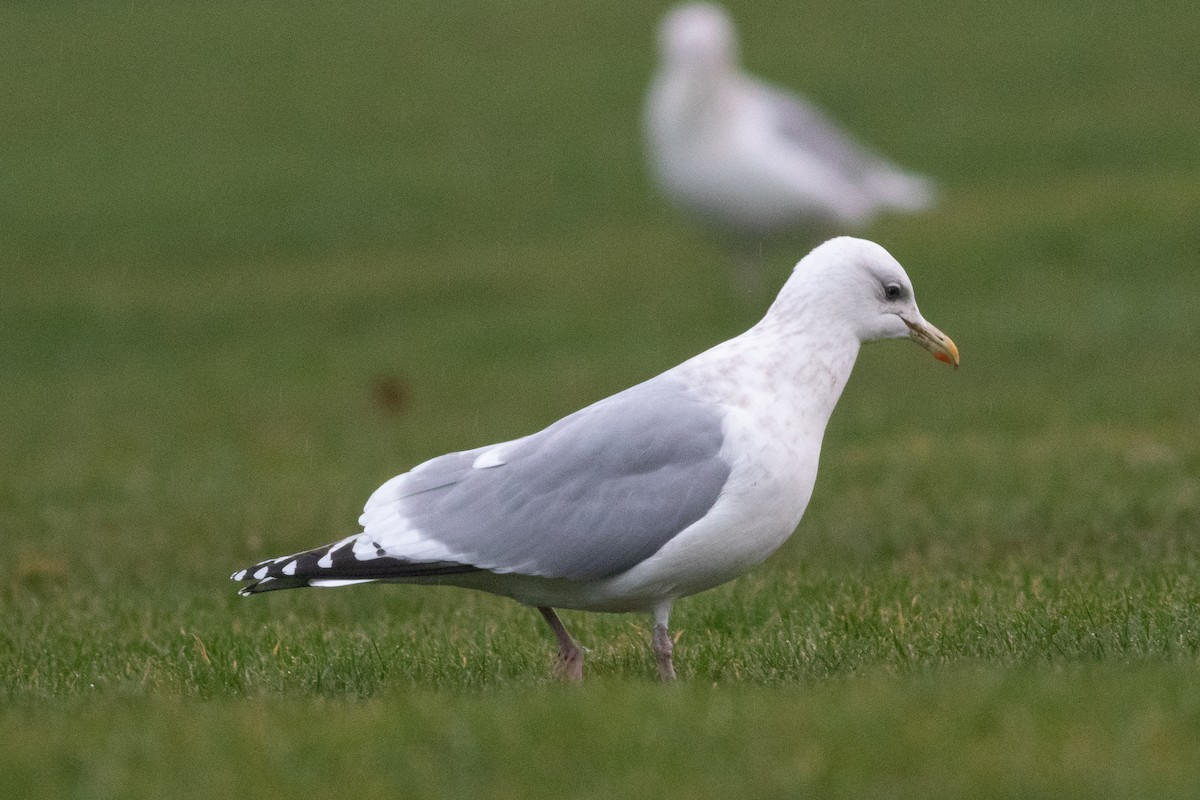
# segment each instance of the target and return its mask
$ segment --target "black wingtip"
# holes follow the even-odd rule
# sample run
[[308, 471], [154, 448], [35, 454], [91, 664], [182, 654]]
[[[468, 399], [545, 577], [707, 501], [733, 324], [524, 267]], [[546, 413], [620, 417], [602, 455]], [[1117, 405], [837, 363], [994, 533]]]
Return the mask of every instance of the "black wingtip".
[[238, 589], [238, 595], [245, 597], [265, 592], [305, 587], [309, 585], [309, 578], [295, 578], [267, 576], [244, 586]]
[[358, 559], [344, 541], [290, 556], [267, 560], [233, 573], [230, 578], [236, 582], [252, 581], [238, 590], [238, 595], [245, 596], [271, 591], [311, 586], [313, 581], [402, 581], [479, 571], [479, 567], [453, 562], [416, 562], [388, 556], [366, 559]]

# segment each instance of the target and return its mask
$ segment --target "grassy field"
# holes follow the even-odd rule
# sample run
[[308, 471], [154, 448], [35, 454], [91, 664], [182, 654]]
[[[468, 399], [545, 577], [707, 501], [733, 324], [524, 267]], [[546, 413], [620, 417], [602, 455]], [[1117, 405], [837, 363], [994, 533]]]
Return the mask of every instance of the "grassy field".
[[[1000, 0], [977, 10], [949, 0], [804, 8], [783, 1], [733, 5], [753, 69], [805, 90], [886, 153], [939, 179], [944, 200], [933, 214], [881, 220], [869, 232], [909, 268], [925, 316], [958, 341], [964, 365], [956, 374], [905, 343], [867, 347], [832, 422], [812, 503], [796, 537], [755, 573], [676, 605], [678, 687], [656, 685], [644, 617], [565, 614], [590, 653], [589, 684], [570, 690], [550, 681], [551, 638], [536, 613], [500, 599], [457, 591], [378, 586], [239, 599], [225, 576], [245, 563], [352, 533], [363, 500], [384, 479], [431, 455], [522, 435], [741, 331], [764, 310], [729, 291], [724, 251], [662, 205], [642, 175], [637, 118], [661, 7], [525, 3], [23, 3], [0, 7], [0, 454], [0, 786], [13, 797], [625, 797], [1193, 797], [1200, 785], [1200, 267], [1200, 62], [1194, 57], [1200, 12], [1184, 2], [1061, 4]], [[772, 283], [780, 283], [805, 247], [785, 241], [765, 250]]]

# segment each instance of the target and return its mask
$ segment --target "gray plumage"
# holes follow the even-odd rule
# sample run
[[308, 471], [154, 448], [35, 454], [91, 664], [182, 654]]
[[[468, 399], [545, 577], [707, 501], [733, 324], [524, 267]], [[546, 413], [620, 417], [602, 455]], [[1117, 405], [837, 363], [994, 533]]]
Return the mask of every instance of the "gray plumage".
[[[307, 585], [310, 580], [401, 579], [482, 570], [585, 581], [616, 575], [641, 562], [706, 513], [717, 500], [731, 469], [721, 456], [721, 415], [713, 406], [701, 404], [680, 384], [662, 377], [634, 387], [567, 416], [538, 433], [514, 441], [438, 457], [383, 485], [368, 503], [362, 518], [364, 533], [306, 553], [260, 563], [242, 573], [258, 580], [242, 589], [246, 593]], [[426, 562], [405, 557], [405, 551], [428, 540], [453, 555]], [[478, 466], [490, 451], [498, 454], [494, 466]]]
[[769, 557], [795, 529], [811, 496], [826, 425], [863, 342], [906, 336], [954, 367], [960, 360], [955, 344], [920, 315], [905, 270], [878, 244], [844, 237], [826, 242], [801, 261], [759, 324], [641, 384], [589, 406], [532, 435], [504, 443], [438, 457], [384, 483], [369, 499], [359, 520], [364, 530], [330, 545], [265, 561], [233, 574], [245, 594], [305, 586], [327, 587], [374, 581], [447, 584], [500, 594], [537, 608], [553, 632], [560, 648], [555, 672], [567, 680], [582, 680], [584, 654], [553, 609], [653, 612], [655, 623], [651, 643], [661, 677], [675, 678], [668, 616], [675, 600], [722, 584]]

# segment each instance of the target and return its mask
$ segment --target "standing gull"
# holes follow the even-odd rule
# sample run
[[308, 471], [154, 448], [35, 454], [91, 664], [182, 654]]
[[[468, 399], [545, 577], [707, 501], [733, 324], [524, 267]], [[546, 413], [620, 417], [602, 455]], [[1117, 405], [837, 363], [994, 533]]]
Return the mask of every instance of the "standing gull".
[[761, 237], [805, 226], [812, 233], [834, 226], [862, 228], [878, 213], [889, 210], [911, 212], [927, 208], [934, 199], [930, 180], [904, 171], [859, 143], [819, 109], [798, 96], [766, 84], [739, 69], [735, 29], [724, 9], [708, 3], [674, 7], [664, 18], [659, 29], [660, 65], [647, 96], [644, 124], [651, 171], [667, 198], [748, 248]]
[[376, 582], [448, 584], [500, 594], [537, 608], [555, 633], [560, 648], [555, 673], [574, 682], [582, 679], [583, 652], [563, 626], [554, 608], [612, 612], [643, 611], [654, 615], [652, 646], [662, 678], [675, 678], [668, 618], [674, 600], [723, 584], [770, 556], [797, 527], [812, 492], [824, 430], [864, 342], [908, 337], [955, 367], [960, 360], [955, 344], [920, 315], [907, 273], [880, 245], [844, 236], [824, 243], [799, 262], [764, 318], [751, 329], [651, 379], [573, 413], [537, 433], [516, 440], [437, 457], [385, 482], [368, 500], [359, 521], [364, 531], [316, 549], [264, 561], [233, 574], [244, 595], [277, 589]]

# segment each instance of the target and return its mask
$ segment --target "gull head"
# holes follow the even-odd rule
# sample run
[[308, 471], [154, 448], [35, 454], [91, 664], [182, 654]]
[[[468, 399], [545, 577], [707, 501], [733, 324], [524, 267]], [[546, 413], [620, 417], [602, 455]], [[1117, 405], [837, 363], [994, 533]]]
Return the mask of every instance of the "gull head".
[[659, 30], [659, 45], [663, 61], [672, 67], [709, 72], [731, 68], [737, 61], [737, 50], [735, 29], [727, 13], [718, 5], [706, 3], [678, 5], [664, 17]]
[[849, 237], [838, 237], [818, 246], [799, 262], [763, 322], [778, 324], [793, 320], [806, 328], [846, 333], [863, 343], [885, 339], [908, 338], [930, 351], [936, 359], [958, 368], [959, 352], [953, 341], [924, 318], [918, 309], [911, 281], [902, 266], [882, 247], [870, 241]]

